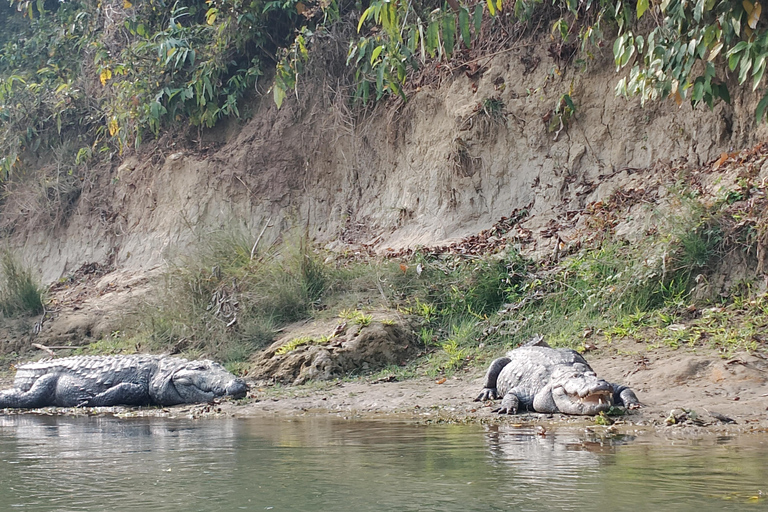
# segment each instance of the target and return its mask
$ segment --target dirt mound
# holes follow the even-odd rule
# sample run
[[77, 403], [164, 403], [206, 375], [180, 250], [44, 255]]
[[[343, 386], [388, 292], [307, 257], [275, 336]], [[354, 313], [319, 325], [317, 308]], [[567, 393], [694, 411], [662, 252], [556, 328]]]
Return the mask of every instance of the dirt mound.
[[308, 324], [305, 329], [290, 329], [291, 334], [283, 337], [256, 357], [250, 377], [257, 380], [301, 385], [309, 380], [326, 380], [356, 372], [365, 372], [404, 363], [419, 352], [417, 339], [410, 329], [395, 320], [385, 318], [377, 321], [369, 317], [363, 320], [350, 320], [337, 325], [330, 321]]

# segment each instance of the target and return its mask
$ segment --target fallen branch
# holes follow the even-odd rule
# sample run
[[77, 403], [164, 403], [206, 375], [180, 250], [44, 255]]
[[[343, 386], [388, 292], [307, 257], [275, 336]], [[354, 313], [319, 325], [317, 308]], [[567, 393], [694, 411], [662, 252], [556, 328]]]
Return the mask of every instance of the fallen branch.
[[45, 346], [41, 344], [36, 343], [32, 343], [31, 346], [40, 350], [47, 352], [50, 356], [55, 356], [54, 350], [64, 350], [76, 348], [71, 346]]

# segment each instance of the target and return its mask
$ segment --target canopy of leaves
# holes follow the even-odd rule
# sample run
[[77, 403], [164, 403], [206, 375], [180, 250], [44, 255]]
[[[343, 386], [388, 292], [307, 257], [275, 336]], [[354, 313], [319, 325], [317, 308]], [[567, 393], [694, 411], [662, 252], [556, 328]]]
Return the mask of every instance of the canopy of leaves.
[[366, 102], [374, 90], [376, 99], [388, 93], [401, 94], [408, 69], [416, 69], [428, 59], [451, 59], [461, 45], [468, 47], [481, 36], [482, 16], [496, 17], [504, 10], [512, 12], [522, 23], [531, 19], [537, 11], [554, 8], [556, 15], [551, 24], [551, 33], [566, 43], [579, 45], [586, 58], [591, 57], [592, 48], [605, 42], [611, 42], [618, 72], [629, 67], [629, 74], [618, 82], [617, 94], [639, 96], [642, 101], [669, 98], [680, 104], [687, 99], [695, 105], [703, 102], [711, 108], [717, 99], [731, 101], [727, 84], [730, 72], [736, 72], [739, 85], [750, 79], [753, 90], [760, 89], [764, 94], [757, 108], [757, 118], [761, 119], [768, 114], [768, 98], [763, 81], [768, 53], [768, 24], [762, 16], [762, 6], [758, 0], [663, 0], [659, 2], [616, 0], [552, 0], [551, 4], [540, 0], [487, 0], [464, 5], [452, 0], [442, 8], [429, 11], [427, 2], [404, 0], [373, 0], [361, 16], [358, 28], [362, 36], [350, 46], [349, 61], [357, 67], [358, 98]]
[[59, 142], [63, 132], [86, 134], [87, 145], [77, 155], [83, 157], [114, 148], [121, 151], [127, 144], [137, 144], [148, 135], [157, 135], [161, 129], [176, 122], [211, 128], [221, 117], [238, 116], [242, 98], [268, 66], [274, 65], [278, 49], [292, 45], [297, 27], [311, 23], [310, 17], [300, 15], [299, 0], [179, 0], [171, 4], [163, 0], [150, 0], [133, 3], [129, 0], [85, 0], [49, 1], [14, 0], [0, 6], [0, 91], [0, 169], [3, 179], [22, 164], [24, 153]]
[[[0, 154], [0, 181], [22, 166], [25, 155], [61, 143], [64, 132], [78, 134], [84, 143], [77, 153], [78, 162], [104, 151], [120, 151], [172, 125], [213, 126], [222, 118], [240, 115], [243, 97], [267, 69], [275, 65], [274, 99], [278, 106], [295, 86], [312, 49], [313, 33], [344, 15], [344, 10], [359, 9], [358, 36], [349, 41], [348, 65], [354, 68], [356, 99], [364, 103], [393, 95], [404, 97], [409, 75], [431, 61], [451, 61], [492, 32], [501, 13], [512, 14], [523, 27], [529, 19], [549, 20], [547, 29], [564, 44], [579, 46], [588, 60], [596, 44], [612, 43], [617, 71], [629, 70], [617, 85], [617, 94], [638, 95], [642, 101], [667, 98], [712, 106], [716, 100], [730, 101], [728, 84], [749, 82], [755, 90], [765, 91], [763, 78], [768, 54], [768, 27], [758, 0], [637, 0], [635, 4], [624, 0], [449, 0], [443, 5], [432, 0], [363, 0], [354, 6], [330, 0], [154, 0], [133, 3], [129, 0], [12, 0], [10, 4], [0, 2]], [[768, 95], [764, 94], [755, 114], [762, 119], [768, 112]]]

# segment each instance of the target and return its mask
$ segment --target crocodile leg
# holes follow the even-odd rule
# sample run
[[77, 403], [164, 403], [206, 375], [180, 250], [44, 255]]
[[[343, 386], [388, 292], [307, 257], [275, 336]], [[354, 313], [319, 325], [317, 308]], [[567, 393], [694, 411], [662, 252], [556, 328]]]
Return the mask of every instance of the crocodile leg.
[[614, 404], [623, 406], [629, 409], [635, 409], [641, 407], [641, 404], [633, 391], [629, 387], [612, 383], [611, 385], [614, 390], [613, 399], [614, 397]]
[[42, 376], [36, 380], [32, 387], [26, 392], [16, 389], [5, 390], [0, 392], [0, 408], [36, 408], [54, 405], [58, 375], [52, 374], [48, 374]]
[[519, 406], [519, 399], [516, 394], [510, 391], [502, 398], [501, 407], [492, 411], [501, 414], [516, 414], [518, 410]]
[[149, 405], [151, 402], [147, 388], [143, 385], [131, 383], [120, 383], [103, 392], [96, 395], [80, 404], [80, 406], [92, 407], [122, 405]]
[[491, 364], [486, 374], [484, 388], [480, 394], [474, 401], [483, 401], [492, 400], [498, 398], [497, 385], [497, 380], [499, 375], [502, 370], [511, 360], [507, 357], [503, 357], [494, 360]]

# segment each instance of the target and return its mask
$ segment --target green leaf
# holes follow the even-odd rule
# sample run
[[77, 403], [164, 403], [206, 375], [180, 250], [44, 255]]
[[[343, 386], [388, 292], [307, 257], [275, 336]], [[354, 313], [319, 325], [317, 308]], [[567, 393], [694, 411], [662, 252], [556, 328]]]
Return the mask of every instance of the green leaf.
[[648, 8], [649, 6], [649, 0], [638, 0], [637, 3], [637, 19], [641, 18]]
[[455, 44], [456, 26], [454, 16], [452, 15], [446, 15], [443, 19], [442, 27], [443, 44], [446, 55], [446, 59], [449, 59], [453, 53]]
[[763, 76], [765, 70], [766, 60], [766, 56], [764, 53], [760, 58], [754, 67], [753, 74], [753, 92], [757, 88]]
[[375, 5], [371, 5], [364, 11], [360, 18], [357, 28], [357, 32], [359, 33], [363, 24], [370, 15], [374, 11]]
[[691, 99], [694, 104], [699, 102], [703, 98], [704, 92], [704, 84], [703, 79], [700, 78], [696, 80], [693, 89], [693, 93]]
[[757, 106], [756, 111], [756, 120], [759, 124], [763, 119], [765, 117], [766, 109], [768, 106], [768, 91], [760, 101]]
[[473, 21], [475, 33], [475, 37], [479, 37], [481, 31], [482, 25], [483, 8], [482, 3], [478, 3], [475, 7], [473, 17]]
[[384, 92], [384, 75], [386, 66], [382, 63], [379, 67], [377, 75], [376, 85], [377, 93], [377, 100], [383, 96]]
[[741, 41], [738, 43], [726, 53], [728, 60], [729, 69], [734, 70], [739, 61], [741, 57], [740, 53], [746, 49], [747, 49], [748, 45], [747, 41]]
[[752, 65], [752, 61], [748, 52], [745, 53], [740, 63], [739, 84], [743, 84], [747, 77]]
[[717, 89], [717, 96], [719, 97], [728, 104], [730, 104], [731, 100], [729, 92], [727, 87], [725, 83], [721, 84], [718, 84]]
[[494, 0], [486, 0], [491, 16], [495, 16], [496, 12], [495, 6], [494, 4]]
[[373, 50], [372, 55], [370, 61], [371, 67], [372, 65], [373, 67], [374, 63], [385, 47], [384, 45], [380, 45]]
[[470, 19], [469, 13], [466, 8], [462, 7], [459, 12], [458, 17], [460, 30], [462, 39], [466, 48], [470, 48], [471, 44]]
[[710, 62], [714, 60], [720, 52], [724, 46], [722, 42], [719, 42], [715, 45], [714, 45], [710, 51], [709, 57], [706, 59]]
[[426, 46], [427, 51], [433, 59], [434, 58], [439, 44], [439, 29], [440, 29], [438, 21], [434, 21], [429, 24], [427, 29]]
[[286, 95], [286, 91], [280, 87], [279, 88], [276, 84], [273, 88], [273, 93], [274, 101], [278, 109], [280, 109]]
[[623, 46], [625, 40], [625, 36], [621, 35], [614, 40], [613, 51], [614, 56], [616, 67], [617, 65], [617, 72], [621, 65], [621, 57], [624, 53]]

